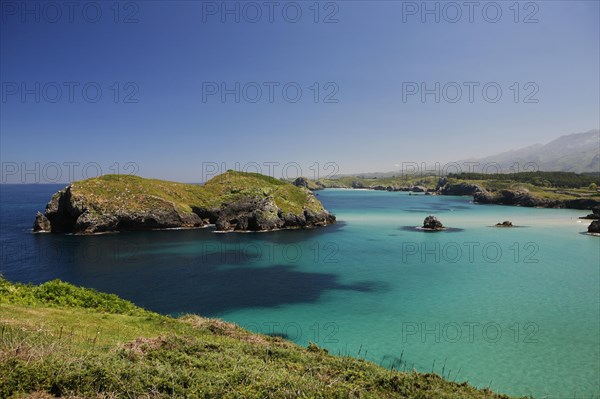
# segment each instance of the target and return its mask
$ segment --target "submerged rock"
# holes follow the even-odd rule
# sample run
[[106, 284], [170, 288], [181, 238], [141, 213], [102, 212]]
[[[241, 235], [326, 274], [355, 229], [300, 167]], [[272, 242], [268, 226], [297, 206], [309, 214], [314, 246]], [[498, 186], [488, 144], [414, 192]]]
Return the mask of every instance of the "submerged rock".
[[441, 222], [434, 216], [430, 215], [425, 218], [423, 224], [423, 229], [432, 230], [436, 231], [445, 229], [445, 228]]

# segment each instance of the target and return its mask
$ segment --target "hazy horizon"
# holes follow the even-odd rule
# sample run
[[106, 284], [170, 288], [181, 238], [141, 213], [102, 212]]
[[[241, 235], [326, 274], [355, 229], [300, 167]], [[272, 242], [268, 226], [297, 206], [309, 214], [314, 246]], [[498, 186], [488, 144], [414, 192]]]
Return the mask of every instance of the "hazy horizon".
[[[278, 178], [284, 178], [307, 177], [315, 179], [347, 175], [353, 175], [384, 174], [392, 172], [425, 174], [432, 172], [439, 174], [457, 164], [467, 172], [471, 172], [475, 166], [486, 166], [486, 161], [476, 161], [471, 165], [468, 160], [491, 157], [501, 154], [547, 144], [559, 138], [575, 135], [590, 133], [600, 133], [599, 129], [593, 129], [588, 131], [566, 134], [544, 143], [533, 143], [522, 148], [514, 148], [502, 153], [488, 154], [482, 154], [478, 157], [469, 157], [462, 160], [457, 159], [444, 161], [432, 160], [404, 160], [399, 164], [394, 164], [389, 170], [365, 170], [345, 172], [341, 170], [340, 165], [330, 162], [308, 164], [300, 164], [294, 161], [284, 161], [272, 160], [261, 162], [252, 161], [245, 163], [237, 162], [232, 164], [212, 162], [204, 162], [199, 165], [200, 170], [199, 179], [186, 181], [175, 179], [167, 179], [184, 183], [199, 184], [203, 183], [211, 177], [230, 169], [245, 172], [255, 172]], [[100, 176], [102, 174], [129, 174], [147, 178], [157, 178], [156, 176], [146, 175], [140, 169], [139, 164], [123, 163], [117, 163], [103, 166], [94, 162], [87, 162], [70, 161], [62, 163], [52, 162], [45, 164], [37, 162], [32, 165], [25, 163], [20, 164], [13, 161], [3, 161], [1, 165], [2, 177], [0, 184], [68, 184], [74, 181]], [[530, 164], [517, 165], [518, 170], [502, 170], [501, 173], [512, 173], [516, 171], [532, 171]], [[73, 180], [58, 181], [54, 179], [58, 172], [65, 176], [74, 176]], [[494, 173], [495, 169], [491, 168], [489, 173]]]

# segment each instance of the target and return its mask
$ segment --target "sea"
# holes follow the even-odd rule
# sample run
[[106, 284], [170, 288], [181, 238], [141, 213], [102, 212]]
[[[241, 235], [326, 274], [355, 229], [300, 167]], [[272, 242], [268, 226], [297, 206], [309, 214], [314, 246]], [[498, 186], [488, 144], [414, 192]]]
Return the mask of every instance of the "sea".
[[[39, 283], [56, 279], [118, 295], [148, 309], [175, 316], [191, 313], [232, 322], [257, 333], [280, 336], [305, 346], [312, 342], [334, 354], [362, 358], [390, 369], [440, 374], [444, 378], [511, 395], [531, 395], [537, 398], [600, 398], [600, 237], [585, 234], [589, 220], [579, 219], [586, 211], [473, 204], [470, 197], [411, 195], [405, 192], [329, 189], [316, 192], [326, 208], [337, 216], [338, 222], [326, 228], [254, 233], [215, 233], [212, 228], [121, 233], [90, 236], [33, 234], [31, 230], [36, 211], [43, 211], [52, 194], [64, 186], [56, 185], [0, 185], [0, 273], [9, 281]], [[419, 228], [427, 215], [435, 215], [448, 229], [432, 233]], [[513, 222], [513, 228], [498, 228], [493, 225], [506, 220]]]

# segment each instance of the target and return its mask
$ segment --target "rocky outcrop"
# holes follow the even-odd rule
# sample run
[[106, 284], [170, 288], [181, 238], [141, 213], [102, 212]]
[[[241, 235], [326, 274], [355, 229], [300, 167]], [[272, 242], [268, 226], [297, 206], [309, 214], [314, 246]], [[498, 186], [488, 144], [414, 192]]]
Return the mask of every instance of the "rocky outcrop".
[[485, 190], [477, 192], [473, 195], [474, 202], [482, 204], [494, 204], [518, 206], [533, 207], [556, 208], [583, 209], [591, 209], [596, 206], [600, 205], [600, 201], [595, 199], [587, 198], [579, 198], [563, 200], [564, 199], [556, 199], [542, 198], [534, 195], [527, 191], [521, 190], [505, 190], [491, 192]]
[[434, 216], [430, 215], [425, 218], [423, 224], [423, 229], [428, 230], [435, 231], [444, 230], [445, 228], [441, 222]]
[[580, 219], [589, 219], [596, 220], [600, 219], [600, 206], [596, 206], [592, 208], [592, 213], [587, 215], [587, 216], [580, 217]]
[[298, 187], [306, 188], [312, 191], [315, 191], [324, 189], [325, 187], [321, 182], [308, 179], [305, 177], [299, 177], [294, 180], [292, 184], [293, 184]]
[[130, 177], [121, 177], [122, 182], [110, 177], [103, 177], [75, 183], [56, 193], [47, 205], [44, 215], [38, 211], [33, 227], [34, 232], [86, 234], [121, 231], [133, 231], [178, 228], [198, 228], [214, 224], [219, 231], [262, 231], [286, 228], [308, 228], [327, 225], [335, 222], [335, 217], [324, 209], [321, 204], [308, 189], [300, 188], [263, 176], [235, 174], [221, 178], [212, 185], [199, 186]]
[[502, 221], [504, 222], [500, 222], [495, 225], [497, 227], [513, 227], [513, 225], [511, 221]]
[[[473, 196], [477, 193], [486, 191], [480, 185], [476, 184], [469, 183], [463, 182], [458, 183], [447, 183], [444, 185], [439, 188], [441, 195], [469, 196]], [[437, 184], [439, 185], [442, 181]]]
[[45, 215], [38, 211], [34, 222], [33, 229], [34, 232], [51, 232], [51, 224], [49, 220], [47, 219]]
[[588, 233], [599, 234], [600, 234], [600, 221], [596, 220], [597, 221], [593, 221], [588, 227]]
[[92, 234], [115, 231], [129, 231], [174, 228], [188, 228], [201, 227], [208, 224], [208, 220], [203, 220], [196, 214], [192, 212], [187, 213], [179, 210], [170, 202], [155, 198], [155, 205], [152, 209], [129, 211], [125, 209], [111, 213], [103, 212], [100, 207], [92, 201], [82, 196], [73, 196], [71, 185], [54, 195], [47, 205], [44, 215], [38, 212], [33, 228], [34, 232], [71, 233], [78, 234]]
[[413, 186], [411, 190], [413, 192], [426, 192], [427, 190], [427, 188], [426, 187], [417, 185], [418, 186]]
[[312, 211], [308, 209], [303, 209], [302, 213], [283, 212], [275, 203], [272, 197], [261, 198], [260, 197], [246, 198], [228, 204], [224, 204], [220, 209], [216, 209], [211, 217], [215, 222], [216, 231], [265, 231], [285, 228], [289, 229], [300, 228], [308, 228], [328, 225], [334, 223], [336, 220], [335, 216], [324, 210], [319, 212]]

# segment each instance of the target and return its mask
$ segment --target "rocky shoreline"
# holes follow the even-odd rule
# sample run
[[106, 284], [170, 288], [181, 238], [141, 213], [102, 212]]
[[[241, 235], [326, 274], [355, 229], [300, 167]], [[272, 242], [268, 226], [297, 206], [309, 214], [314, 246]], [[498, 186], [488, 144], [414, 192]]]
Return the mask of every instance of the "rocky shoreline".
[[[488, 190], [476, 183], [463, 182], [451, 183], [445, 178], [440, 178], [435, 189], [417, 185], [407, 186], [401, 187], [380, 185], [368, 186], [360, 182], [354, 182], [350, 187], [344, 186], [327, 185], [326, 188], [338, 188], [359, 189], [395, 192], [400, 191], [414, 193], [422, 193], [430, 195], [473, 196], [473, 203], [546, 208], [561, 208], [585, 210], [590, 210], [596, 207], [600, 207], [600, 199], [588, 198], [553, 199], [540, 197], [524, 189], [516, 189]], [[325, 186], [321, 183], [317, 182], [321, 188]]]

